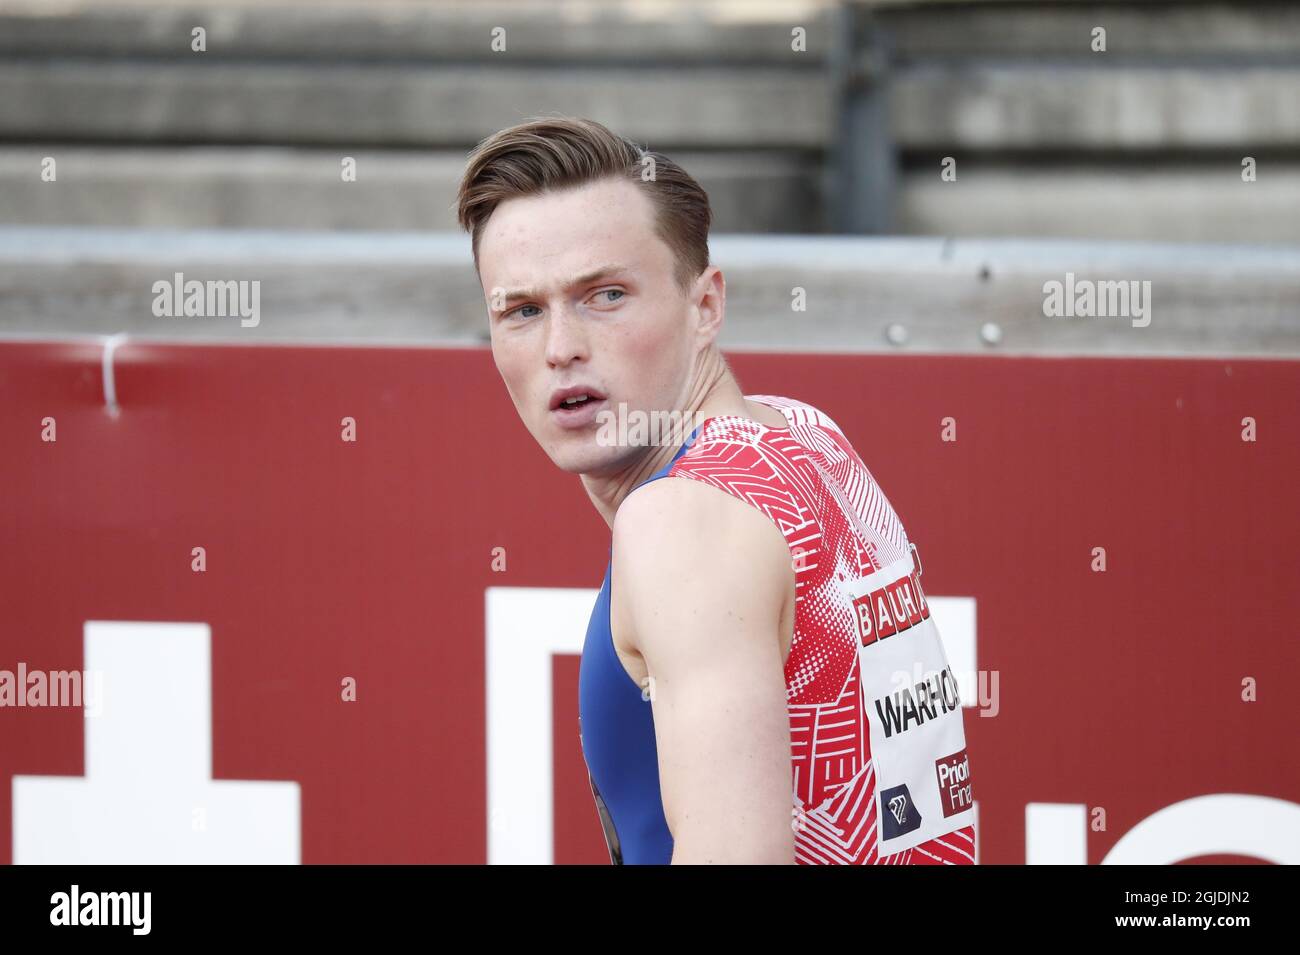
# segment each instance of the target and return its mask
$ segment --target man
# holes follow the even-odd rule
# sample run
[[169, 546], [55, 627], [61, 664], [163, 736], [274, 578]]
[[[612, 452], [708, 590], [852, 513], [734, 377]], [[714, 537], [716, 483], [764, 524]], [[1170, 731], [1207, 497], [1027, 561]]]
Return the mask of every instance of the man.
[[[743, 395], [716, 343], [725, 313], [725, 284], [706, 247], [711, 216], [706, 193], [680, 167], [588, 120], [555, 118], [531, 121], [485, 139], [471, 155], [458, 195], [458, 219], [468, 231], [488, 307], [493, 358], [524, 425], [560, 469], [579, 475], [594, 507], [612, 528], [611, 560], [589, 626], [580, 669], [581, 743], [612, 859], [615, 863], [973, 863], [973, 813], [960, 700], [919, 581], [921, 570], [898, 518], [837, 424], [814, 407], [782, 397]], [[694, 425], [689, 434], [658, 441], [611, 424], [669, 414]]]

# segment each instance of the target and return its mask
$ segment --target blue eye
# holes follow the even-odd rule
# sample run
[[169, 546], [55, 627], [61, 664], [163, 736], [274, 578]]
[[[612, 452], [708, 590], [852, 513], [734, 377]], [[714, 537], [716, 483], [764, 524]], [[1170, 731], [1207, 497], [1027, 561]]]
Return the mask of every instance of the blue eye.
[[604, 289], [596, 294], [614, 294], [622, 296], [626, 294], [624, 290], [618, 289]]

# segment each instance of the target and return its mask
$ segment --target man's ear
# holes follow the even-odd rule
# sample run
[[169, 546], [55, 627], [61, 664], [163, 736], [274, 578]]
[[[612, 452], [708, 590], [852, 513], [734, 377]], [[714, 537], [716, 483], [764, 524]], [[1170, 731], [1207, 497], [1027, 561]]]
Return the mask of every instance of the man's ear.
[[715, 341], [720, 334], [725, 315], [725, 279], [721, 270], [716, 266], [710, 265], [697, 279], [693, 286], [694, 306], [699, 317], [696, 331], [706, 343]]

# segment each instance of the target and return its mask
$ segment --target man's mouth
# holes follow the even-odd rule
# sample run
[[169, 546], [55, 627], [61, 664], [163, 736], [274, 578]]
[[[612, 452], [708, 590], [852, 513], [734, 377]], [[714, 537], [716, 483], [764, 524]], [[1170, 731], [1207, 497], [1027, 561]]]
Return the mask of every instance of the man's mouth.
[[606, 396], [592, 387], [583, 385], [575, 385], [553, 391], [550, 396], [548, 403], [549, 410], [553, 411], [568, 408], [578, 408], [595, 401], [603, 400]]
[[585, 389], [579, 386], [553, 393], [550, 403], [550, 410], [554, 420], [563, 428], [574, 429], [585, 427], [595, 420], [598, 409], [606, 404], [606, 397], [593, 389]]

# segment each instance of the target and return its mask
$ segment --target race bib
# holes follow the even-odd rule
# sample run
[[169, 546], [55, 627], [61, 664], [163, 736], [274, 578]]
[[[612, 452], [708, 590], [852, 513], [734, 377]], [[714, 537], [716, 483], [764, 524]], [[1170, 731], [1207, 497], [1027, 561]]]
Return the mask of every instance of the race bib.
[[973, 798], [959, 689], [920, 585], [919, 574], [910, 555], [865, 577], [845, 584], [852, 598], [859, 639], [860, 685], [869, 726], [871, 756], [875, 767], [879, 855], [890, 855], [973, 824]]

